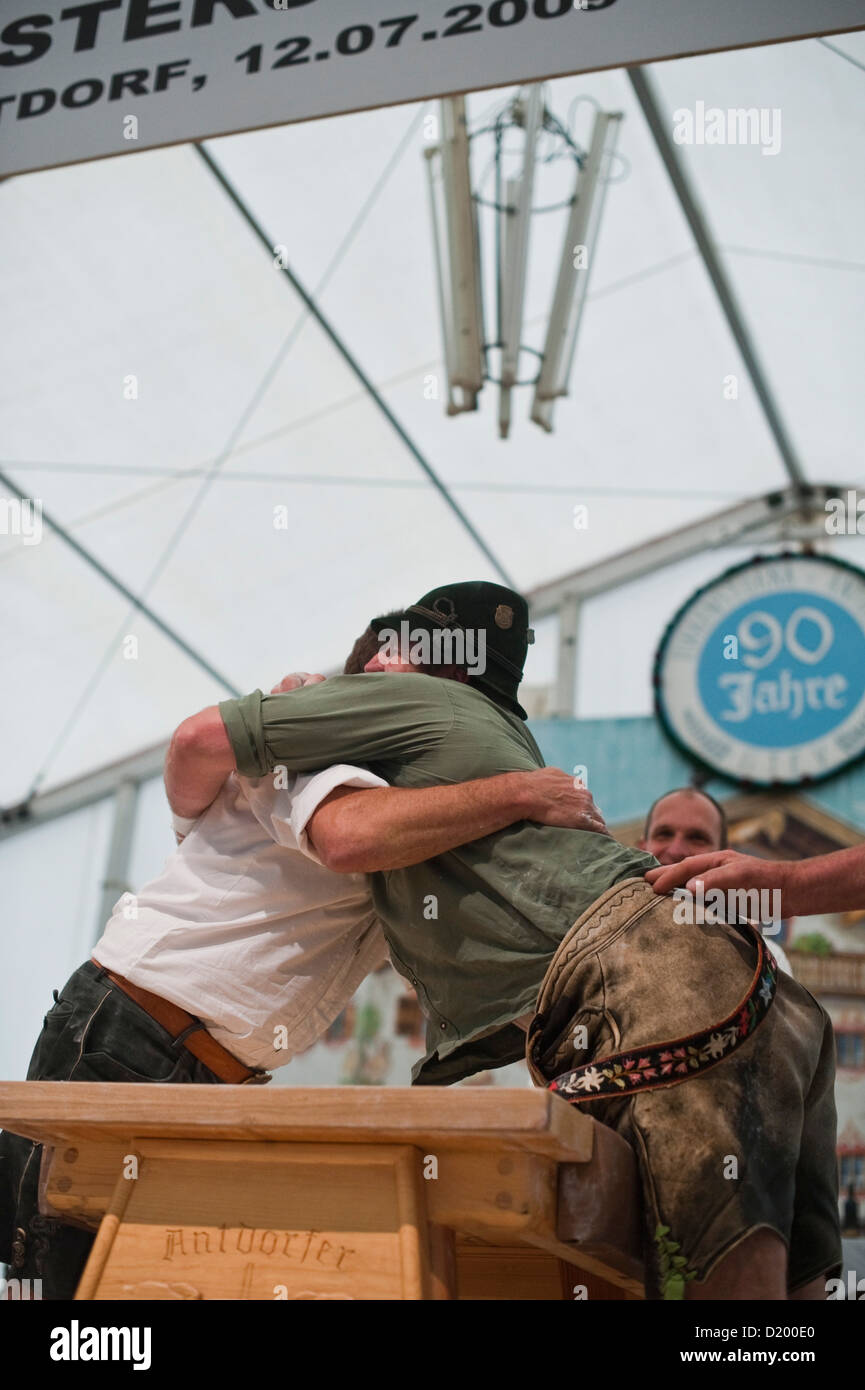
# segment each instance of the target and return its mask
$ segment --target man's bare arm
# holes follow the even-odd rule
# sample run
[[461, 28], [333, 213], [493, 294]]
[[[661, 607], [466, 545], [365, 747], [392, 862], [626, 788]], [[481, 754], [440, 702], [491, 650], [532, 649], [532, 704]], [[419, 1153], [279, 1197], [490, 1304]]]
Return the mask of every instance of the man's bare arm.
[[586, 789], [575, 786], [573, 777], [553, 767], [510, 773], [460, 784], [417, 789], [395, 788], [370, 789], [338, 788], [317, 808], [307, 827], [312, 844], [323, 864], [338, 872], [370, 872], [405, 868], [524, 820], [606, 834], [605, 822]]
[[[506, 774], [457, 785], [415, 789], [384, 788], [370, 789], [338, 788], [317, 810], [309, 822], [310, 839], [323, 863], [339, 872], [368, 872], [406, 867], [526, 819], [549, 825], [606, 833], [606, 826], [588, 791], [575, 785], [573, 777], [553, 767]], [[210, 707], [182, 722], [171, 739], [164, 775], [169, 804], [176, 815], [192, 820], [202, 814], [218, 794], [227, 775], [236, 768], [236, 759], [218, 707]], [[286, 678], [280, 688], [284, 690], [323, 679], [301, 675]]]
[[681, 885], [694, 891], [697, 878], [704, 884], [704, 890], [780, 889], [783, 916], [804, 916], [813, 914], [841, 912], [865, 908], [865, 844], [848, 849], [799, 861], [769, 861], [727, 850], [692, 857], [677, 864], [650, 870], [645, 876], [657, 892], [666, 893]]
[[179, 725], [171, 739], [164, 769], [164, 779], [167, 797], [172, 810], [178, 816], [191, 819], [196, 818], [214, 801], [227, 775], [236, 767], [236, 760], [218, 706], [212, 706], [185, 720]]
[[[175, 815], [188, 819], [195, 819], [205, 811], [217, 796], [227, 775], [236, 768], [236, 761], [218, 706], [212, 706], [182, 722], [172, 737], [164, 771], [164, 780], [168, 801]], [[324, 675], [299, 672], [285, 677], [272, 689], [271, 694], [283, 693], [325, 681]]]

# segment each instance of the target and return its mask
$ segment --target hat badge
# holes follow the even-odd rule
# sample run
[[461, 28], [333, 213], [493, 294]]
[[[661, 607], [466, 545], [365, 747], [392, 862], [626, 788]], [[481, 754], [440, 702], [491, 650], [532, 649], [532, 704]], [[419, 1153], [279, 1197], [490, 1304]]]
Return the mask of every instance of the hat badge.
[[434, 601], [433, 610], [441, 617], [443, 625], [448, 627], [458, 625], [459, 621], [453, 600], [447, 597], [441, 596]]
[[513, 609], [509, 605], [499, 604], [495, 610], [494, 619], [496, 626], [504, 630], [510, 629], [513, 625], [514, 615]]

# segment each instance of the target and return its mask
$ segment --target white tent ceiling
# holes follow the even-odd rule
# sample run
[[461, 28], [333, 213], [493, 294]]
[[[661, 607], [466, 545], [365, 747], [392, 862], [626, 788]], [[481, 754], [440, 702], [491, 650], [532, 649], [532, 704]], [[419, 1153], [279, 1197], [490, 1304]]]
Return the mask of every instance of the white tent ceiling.
[[[192, 147], [177, 147], [9, 179], [0, 188], [4, 319], [0, 397], [0, 468], [240, 690], [271, 684], [288, 669], [334, 667], [369, 616], [450, 577], [496, 577], [495, 571], [273, 264]], [[627, 77], [622, 71], [550, 82], [547, 103], [562, 117], [578, 95], [624, 111], [622, 178], [609, 190], [570, 400], [560, 402], [551, 438], [528, 422], [529, 391], [519, 394], [511, 440], [497, 439], [494, 388], [487, 387], [479, 414], [449, 420], [424, 388], [430, 373], [443, 380], [423, 152], [423, 107], [401, 107], [211, 141], [207, 147], [304, 284], [505, 570], [524, 589], [789, 481]], [[863, 69], [817, 40], [672, 62], [653, 68], [665, 117], [700, 100], [708, 106], [780, 108], [783, 148], [773, 157], [751, 145], [680, 148], [808, 480], [862, 483], [865, 196], [861, 154], [865, 97], [865, 34], [832, 40]], [[186, 714], [225, 693], [48, 528], [38, 546], [1, 536], [4, 761], [0, 770], [0, 805], [22, 798], [39, 772], [48, 787], [159, 740]], [[529, 341], [538, 347], [563, 225], [553, 216], [536, 219], [528, 300]], [[470, 100], [472, 124], [506, 95], [485, 91]], [[573, 504], [590, 503], [589, 529], [574, 531]], [[273, 529], [274, 507], [289, 506], [289, 530]], [[122, 637], [138, 635], [138, 660], [124, 658]], [[739, 399], [725, 400], [723, 383], [737, 374]], [[124, 400], [124, 379], [137, 377], [138, 400]], [[587, 107], [578, 108], [578, 137], [587, 140]], [[656, 614], [659, 632], [676, 603]], [[565, 166], [550, 166], [549, 192]]]

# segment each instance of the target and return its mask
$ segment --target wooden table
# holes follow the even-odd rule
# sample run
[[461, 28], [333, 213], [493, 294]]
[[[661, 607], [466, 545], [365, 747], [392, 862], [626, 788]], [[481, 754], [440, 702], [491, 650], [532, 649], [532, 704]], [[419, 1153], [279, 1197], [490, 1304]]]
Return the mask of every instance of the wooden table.
[[637, 1187], [633, 1152], [618, 1136], [549, 1092], [500, 1088], [312, 1088], [23, 1082], [0, 1084], [0, 1127], [44, 1143], [40, 1204], [44, 1213], [98, 1232], [77, 1299], [553, 1299], [642, 1297]]

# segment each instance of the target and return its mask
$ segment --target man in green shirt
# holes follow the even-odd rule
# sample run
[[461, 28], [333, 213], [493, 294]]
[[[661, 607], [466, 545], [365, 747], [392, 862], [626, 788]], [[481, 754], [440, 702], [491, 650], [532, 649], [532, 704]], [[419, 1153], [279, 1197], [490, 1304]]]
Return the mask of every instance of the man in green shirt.
[[[780, 982], [762, 943], [721, 922], [677, 927], [670, 899], [658, 898], [642, 877], [657, 861], [602, 834], [521, 823], [426, 861], [372, 875], [373, 898], [395, 963], [416, 988], [428, 1020], [427, 1054], [413, 1071], [416, 1084], [446, 1084], [526, 1055], [525, 1025], [530, 1021], [528, 1056], [533, 1075], [577, 1103], [598, 1102], [593, 1113], [629, 1138], [637, 1153], [644, 1186], [648, 1288], [666, 1297], [776, 1297], [807, 1288], [836, 1265], [840, 1252], [833, 1145], [824, 1138], [834, 1127], [826, 1014], [791, 978]], [[543, 766], [516, 697], [530, 635], [525, 600], [501, 586], [476, 583], [444, 586], [406, 610], [416, 635], [464, 637], [463, 655], [430, 661], [421, 640], [394, 665], [373, 654], [362, 675], [337, 678], [286, 697], [252, 694], [197, 715], [186, 732], [184, 775], [219, 781], [232, 769], [256, 778], [279, 766], [298, 773], [339, 761], [363, 762], [393, 785], [419, 788]], [[309, 832], [323, 863], [339, 853], [339, 803], [319, 808]], [[796, 1194], [804, 1179], [819, 1198], [804, 1221]], [[745, 1172], [729, 1182], [731, 1153]], [[468, 664], [469, 649], [483, 658]]]
[[[613, 883], [642, 874], [657, 861], [600, 833], [545, 828], [523, 821], [506, 833], [488, 836], [420, 864], [372, 875], [373, 898], [395, 966], [414, 984], [427, 1019], [427, 1055], [412, 1071], [416, 1084], [447, 1084], [480, 1070], [517, 1061], [525, 1055], [525, 1033], [513, 1020], [533, 1010], [538, 990], [565, 929]], [[488, 669], [483, 685], [391, 671], [333, 678], [287, 696], [265, 696], [260, 691], [218, 706], [228, 741], [224, 750], [242, 776], [261, 777], [278, 765], [299, 772], [349, 760], [365, 764], [393, 786], [418, 788], [543, 767], [545, 762], [514, 701], [489, 697], [492, 656], [488, 646]], [[511, 644], [525, 640], [527, 614], [523, 616], [522, 637], [510, 630]], [[312, 825], [313, 842], [328, 861]]]

